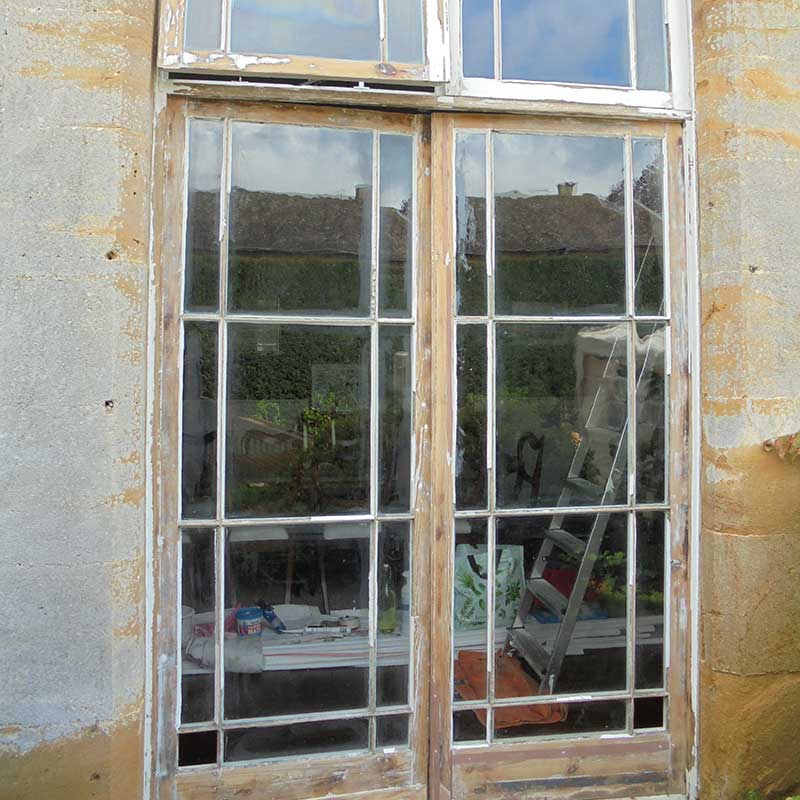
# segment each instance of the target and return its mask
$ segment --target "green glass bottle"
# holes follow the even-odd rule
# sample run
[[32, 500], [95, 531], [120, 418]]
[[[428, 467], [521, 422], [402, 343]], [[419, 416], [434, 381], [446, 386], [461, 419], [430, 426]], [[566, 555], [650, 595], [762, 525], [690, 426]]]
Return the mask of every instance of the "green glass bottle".
[[392, 584], [391, 572], [388, 564], [383, 564], [382, 569], [378, 600], [378, 624], [379, 632], [385, 634], [390, 634], [396, 631], [397, 625], [397, 596]]

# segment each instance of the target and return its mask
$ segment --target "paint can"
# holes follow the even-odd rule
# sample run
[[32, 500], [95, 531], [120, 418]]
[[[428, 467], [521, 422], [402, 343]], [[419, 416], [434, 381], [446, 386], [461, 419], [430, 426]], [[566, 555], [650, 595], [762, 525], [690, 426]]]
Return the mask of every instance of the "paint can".
[[257, 607], [248, 607], [246, 608], [240, 608], [236, 613], [237, 632], [239, 636], [260, 636], [262, 631], [262, 610]]

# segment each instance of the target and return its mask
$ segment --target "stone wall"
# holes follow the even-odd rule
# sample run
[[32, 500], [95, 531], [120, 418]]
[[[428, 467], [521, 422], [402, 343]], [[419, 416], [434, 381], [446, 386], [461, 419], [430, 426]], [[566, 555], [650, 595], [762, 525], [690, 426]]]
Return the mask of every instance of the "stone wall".
[[[142, 794], [145, 670], [144, 656], [146, 328], [155, 0], [64, 1], [39, 5], [7, 0], [0, 9], [0, 148], [5, 164], [0, 173], [0, 299], [2, 380], [0, 384], [1, 583], [4, 602], [0, 636], [0, 799], [83, 798], [138, 799]], [[800, 783], [800, 470], [760, 451], [761, 440], [800, 428], [800, 264], [800, 0], [694, 0], [701, 226], [703, 405], [702, 645], [700, 770], [702, 800], [733, 800], [749, 788], [780, 794]]]
[[0, 582], [3, 604], [0, 632], [0, 799], [141, 798], [145, 662], [144, 658], [146, 329], [149, 228], [149, 179], [152, 145], [154, 0], [63, 0], [49, 4], [7, 0], [0, 4], [0, 148], [3, 164], [0, 174], [0, 318], [3, 332], [0, 338], [0, 498]]
[[731, 800], [749, 789], [779, 795], [800, 785], [800, 466], [788, 466], [760, 449], [762, 440], [800, 429], [800, 58], [800, 0], [694, 0], [694, 26], [699, 154], [703, 459], [702, 470], [702, 528], [700, 754], [702, 800]]

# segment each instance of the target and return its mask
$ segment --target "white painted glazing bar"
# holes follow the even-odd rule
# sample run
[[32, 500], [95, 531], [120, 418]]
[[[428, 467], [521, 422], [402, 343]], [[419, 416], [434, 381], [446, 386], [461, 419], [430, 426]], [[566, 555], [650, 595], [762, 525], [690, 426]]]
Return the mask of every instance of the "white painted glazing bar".
[[231, 26], [232, 0], [222, 0], [221, 4], [222, 8], [221, 39], [221, 49], [226, 52], [230, 52]]
[[638, 89], [638, 74], [637, 37], [636, 0], [628, 0], [628, 19], [630, 84], [634, 89]]
[[[636, 513], [629, 513], [627, 519], [627, 548], [628, 552], [627, 565], [627, 628], [626, 637], [627, 641], [626, 662], [626, 684], [628, 692], [632, 695], [635, 688], [636, 652], [636, 592], [637, 558]], [[633, 705], [631, 701], [626, 708], [626, 723], [629, 733], [634, 730]]]
[[[225, 606], [222, 582], [224, 578], [224, 562], [225, 532], [224, 528], [215, 528], [214, 533], [215, 616], [215, 636], [214, 649], [215, 653], [214, 680], [215, 693], [214, 702], [214, 718], [217, 728], [221, 726], [224, 715], [224, 647]], [[223, 760], [223, 737], [219, 734], [217, 744], [217, 763], [221, 765]]]
[[[502, 80], [502, 0], [493, 0], [494, 7], [493, 20], [494, 54], [494, 74], [497, 81]], [[489, 727], [487, 721], [487, 729]]]
[[[348, 720], [356, 718], [365, 718], [370, 714], [370, 710], [364, 707], [354, 709], [330, 711], [328, 712], [322, 711], [289, 715], [281, 715], [269, 717], [255, 717], [226, 720], [221, 727], [225, 730], [246, 729], [272, 727], [313, 722]], [[397, 705], [384, 707], [375, 711], [375, 718], [411, 713], [411, 707], [404, 705]]]
[[[666, 139], [661, 139], [661, 151], [663, 170], [662, 201], [663, 276], [664, 280], [664, 305], [661, 309], [669, 320], [672, 316], [671, 283], [672, 283], [671, 266], [671, 238], [670, 234], [671, 222], [671, 207], [668, 187], [671, 182], [671, 172], [674, 168], [668, 156]], [[665, 356], [670, 352], [666, 349]]]
[[[548, 516], [561, 515], [593, 515], [599, 513], [612, 513], [629, 511], [634, 509], [642, 511], [668, 511], [669, 507], [667, 503], [636, 504], [631, 504], [574, 506], [529, 508], [515, 508], [509, 509], [499, 508], [494, 512], [494, 516], [501, 518]], [[454, 516], [458, 519], [486, 518], [488, 513], [486, 510], [466, 510], [454, 512]]]
[[380, 58], [381, 62], [388, 62], [387, 20], [387, 0], [377, 0], [378, 4], [379, 35], [380, 41]]
[[[371, 329], [370, 375], [370, 513], [373, 519], [370, 529], [369, 587], [369, 665], [368, 669], [369, 749], [374, 752], [376, 745], [376, 726], [374, 714], [376, 707], [377, 633], [378, 615], [377, 611], [380, 571], [378, 560], [378, 547], [379, 525], [374, 521], [377, 516], [379, 503], [380, 457], [379, 425], [380, 421], [379, 397], [380, 379], [380, 330], [376, 321], [379, 314], [380, 292], [380, 134], [373, 130], [372, 171], [372, 252], [371, 294], [370, 309], [373, 322]], [[380, 0], [379, 5], [384, 14], [381, 32], [381, 46], [384, 61], [386, 52], [385, 29], [385, 0]]]
[[[216, 694], [215, 711], [217, 720], [220, 725], [224, 717], [225, 699], [224, 642], [225, 616], [224, 588], [226, 532], [221, 522], [225, 514], [227, 429], [227, 327], [225, 315], [227, 309], [229, 220], [232, 162], [232, 124], [230, 119], [226, 119], [223, 135], [223, 180], [221, 224], [222, 230], [220, 253], [220, 312], [221, 316], [218, 360], [217, 475], [217, 517], [220, 522], [215, 535], [216, 603], [215, 648], [215, 680]], [[222, 765], [224, 758], [224, 736], [220, 734], [217, 740], [217, 763]]]

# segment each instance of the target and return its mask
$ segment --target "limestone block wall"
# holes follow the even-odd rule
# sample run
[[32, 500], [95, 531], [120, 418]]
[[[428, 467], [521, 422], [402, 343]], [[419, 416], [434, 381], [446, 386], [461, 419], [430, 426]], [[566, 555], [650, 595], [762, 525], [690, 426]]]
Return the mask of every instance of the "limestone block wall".
[[702, 527], [700, 754], [702, 800], [738, 798], [748, 788], [779, 795], [800, 785], [800, 471], [761, 451], [762, 440], [800, 429], [800, 0], [694, 0], [694, 32], [697, 102], [700, 229], [702, 388]]
[[153, 36], [156, 0], [57, 0], [45, 3], [5, 0], [0, 5], [0, 324], [0, 553], [0, 799], [141, 798], [145, 669], [144, 653], [146, 346], [150, 176], [153, 104]]

